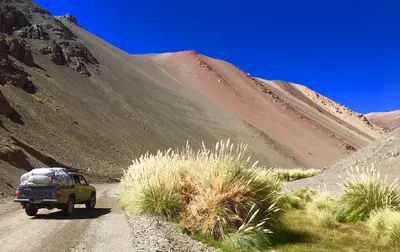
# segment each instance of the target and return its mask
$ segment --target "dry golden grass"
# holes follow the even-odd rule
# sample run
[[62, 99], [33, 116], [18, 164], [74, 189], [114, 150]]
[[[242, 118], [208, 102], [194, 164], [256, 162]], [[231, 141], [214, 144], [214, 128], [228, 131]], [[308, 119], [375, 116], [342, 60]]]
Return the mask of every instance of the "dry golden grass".
[[120, 203], [131, 214], [157, 214], [179, 223], [182, 228], [191, 233], [198, 231], [216, 240], [220, 240], [232, 244], [236, 247], [257, 247], [269, 244], [269, 235], [274, 229], [274, 225], [279, 222], [280, 210], [275, 204], [281, 187], [280, 179], [273, 175], [273, 171], [256, 168], [257, 162], [251, 163], [250, 158], [244, 158], [248, 146], [243, 144], [235, 145], [228, 140], [227, 142], [218, 142], [212, 150], [208, 149], [203, 145], [202, 149], [195, 151], [188, 145], [182, 150], [168, 150], [163, 152], [159, 151], [156, 155], [145, 154], [135, 161], [125, 172], [121, 180], [119, 199]]

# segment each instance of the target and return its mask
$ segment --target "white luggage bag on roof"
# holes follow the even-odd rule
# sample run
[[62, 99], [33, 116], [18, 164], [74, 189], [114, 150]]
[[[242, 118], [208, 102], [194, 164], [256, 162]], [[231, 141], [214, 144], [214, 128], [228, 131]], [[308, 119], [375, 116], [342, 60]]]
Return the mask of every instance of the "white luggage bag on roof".
[[21, 184], [19, 185], [41, 186], [46, 185], [57, 184], [61, 186], [69, 186], [73, 184], [68, 174], [68, 171], [64, 168], [36, 168], [38, 169], [34, 169], [31, 171], [26, 173], [21, 176]]

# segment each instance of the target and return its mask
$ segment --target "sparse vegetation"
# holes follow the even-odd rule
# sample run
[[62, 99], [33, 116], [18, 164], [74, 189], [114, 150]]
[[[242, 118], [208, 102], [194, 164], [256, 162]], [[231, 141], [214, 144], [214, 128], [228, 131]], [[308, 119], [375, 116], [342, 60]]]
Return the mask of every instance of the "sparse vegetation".
[[335, 207], [335, 202], [329, 192], [321, 192], [315, 195], [312, 201], [308, 206], [308, 214], [316, 225], [322, 227], [333, 228], [337, 228], [338, 224], [336, 217], [334, 213]]
[[286, 210], [293, 209], [303, 209], [305, 208], [307, 203], [311, 202], [313, 196], [317, 193], [316, 191], [309, 188], [297, 188], [289, 192], [287, 192], [283, 194], [279, 197], [278, 204], [280, 208]]
[[380, 173], [372, 168], [368, 169], [359, 169], [358, 167], [355, 169], [351, 168], [348, 172], [349, 177], [342, 185], [343, 192], [341, 198], [337, 201], [336, 213], [338, 220], [347, 222], [362, 221], [367, 220], [372, 212], [384, 208], [399, 209], [400, 205], [400, 200], [396, 190], [398, 186], [396, 179], [390, 186], [387, 182], [387, 178], [381, 178]]
[[[289, 192], [281, 193], [281, 182], [316, 175], [317, 170], [294, 171], [279, 169], [265, 169], [257, 167], [257, 163], [251, 163], [249, 158], [245, 157], [246, 145], [242, 144], [236, 146], [228, 141], [218, 142], [213, 150], [208, 149], [204, 146], [196, 152], [189, 145], [180, 150], [169, 150], [152, 155], [147, 153], [136, 160], [124, 173], [120, 187], [119, 201], [126, 211], [131, 214], [160, 215], [166, 219], [178, 223], [182, 230], [196, 239], [226, 251], [265, 250], [272, 247], [286, 251], [315, 251], [381, 249], [400, 242], [400, 213], [395, 211], [400, 208], [400, 201], [396, 191], [397, 185], [396, 181], [390, 185], [373, 169], [361, 170], [357, 168], [349, 170], [349, 178], [342, 183], [343, 193], [338, 199], [334, 199], [329, 192], [318, 192], [309, 188], [299, 188]], [[381, 242], [377, 244], [366, 237], [373, 236]]]
[[300, 179], [312, 177], [318, 174], [321, 170], [313, 169], [290, 169], [274, 168], [273, 170], [273, 174], [283, 181], [292, 181]]
[[381, 244], [386, 245], [396, 246], [400, 245], [400, 212], [391, 209], [385, 208], [387, 209], [382, 209], [373, 213], [368, 221], [368, 224], [372, 231], [375, 237]]
[[260, 248], [270, 243], [270, 234], [278, 223], [281, 212], [276, 203], [281, 184], [278, 178], [274, 176], [272, 170], [262, 170], [256, 167], [256, 163], [252, 164], [244, 157], [247, 146], [242, 144], [236, 146], [228, 142], [218, 142], [213, 150], [209, 150], [203, 144], [203, 148], [196, 152], [188, 145], [182, 150], [159, 152], [155, 155], [146, 154], [137, 159], [124, 173], [121, 183], [119, 201], [126, 211], [133, 214], [156, 214], [164, 216], [166, 219], [178, 222], [183, 229], [191, 233], [198, 232], [223, 242], [227, 246]]
[[[314, 216], [310, 216], [308, 209], [299, 210], [294, 209], [287, 212], [282, 220], [282, 227], [281, 231], [272, 237], [275, 242], [273, 246], [273, 250], [283, 252], [320, 252], [343, 251], [359, 251], [378, 252], [382, 251], [389, 252], [397, 252], [399, 247], [377, 243], [377, 240], [373, 238], [372, 233], [366, 222], [344, 223], [337, 223], [335, 228], [331, 228], [327, 226], [321, 226], [318, 222], [314, 221]], [[269, 249], [264, 252], [270, 252], [273, 251]]]

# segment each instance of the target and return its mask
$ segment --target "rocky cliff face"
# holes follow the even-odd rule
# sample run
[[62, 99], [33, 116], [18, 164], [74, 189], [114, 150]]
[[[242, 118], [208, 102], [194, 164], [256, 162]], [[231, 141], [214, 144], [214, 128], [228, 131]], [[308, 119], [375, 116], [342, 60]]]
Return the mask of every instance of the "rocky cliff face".
[[[55, 64], [69, 67], [90, 78], [91, 74], [88, 69], [87, 65], [97, 65], [98, 62], [83, 43], [80, 42], [70, 29], [58, 20], [53, 18], [47, 11], [43, 10], [31, 2], [23, 1], [13, 1], [10, 0], [0, 3], [1, 10], [0, 15], [0, 32], [9, 36], [6, 41], [13, 40], [11, 46], [8, 42], [11, 57], [19, 56], [18, 60], [22, 59], [26, 63], [32, 66], [33, 62], [32, 53], [37, 51], [49, 57]], [[77, 21], [75, 17], [69, 14], [59, 18], [65, 19], [77, 25]], [[33, 46], [28, 49], [27, 44]]]

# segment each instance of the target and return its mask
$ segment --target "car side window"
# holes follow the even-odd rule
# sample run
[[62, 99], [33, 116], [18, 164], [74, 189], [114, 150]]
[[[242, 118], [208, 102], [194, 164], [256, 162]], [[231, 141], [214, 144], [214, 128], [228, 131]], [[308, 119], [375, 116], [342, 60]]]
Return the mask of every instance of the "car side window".
[[76, 185], [81, 185], [81, 183], [78, 175], [74, 175], [74, 181]]
[[80, 181], [82, 185], [87, 185], [87, 182], [83, 176], [78, 176], [80, 177]]

